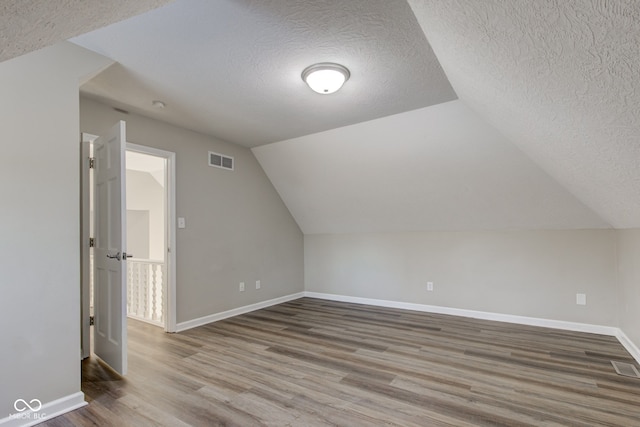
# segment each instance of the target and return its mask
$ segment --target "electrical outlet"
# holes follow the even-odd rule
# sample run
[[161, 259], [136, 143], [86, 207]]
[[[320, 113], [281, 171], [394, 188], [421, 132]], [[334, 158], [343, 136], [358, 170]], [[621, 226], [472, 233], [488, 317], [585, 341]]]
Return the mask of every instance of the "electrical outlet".
[[579, 305], [586, 305], [586, 294], [578, 293], [576, 295], [576, 304]]
[[240, 282], [239, 286], [239, 290], [240, 292], [244, 292], [245, 290], [245, 282]]
[[433, 286], [434, 286], [433, 282], [427, 282], [427, 291], [433, 291]]
[[258, 289], [262, 288], [261, 287], [261, 282], [260, 280], [256, 280], [255, 284], [255, 288]]

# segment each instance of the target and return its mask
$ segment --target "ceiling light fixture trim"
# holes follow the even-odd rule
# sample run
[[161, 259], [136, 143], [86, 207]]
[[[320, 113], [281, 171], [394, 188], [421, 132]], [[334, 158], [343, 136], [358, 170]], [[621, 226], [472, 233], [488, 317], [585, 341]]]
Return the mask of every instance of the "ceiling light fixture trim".
[[313, 91], [324, 95], [333, 93], [340, 89], [343, 85], [350, 77], [350, 73], [348, 69], [340, 64], [332, 63], [317, 63], [305, 68], [302, 73], [302, 78]]

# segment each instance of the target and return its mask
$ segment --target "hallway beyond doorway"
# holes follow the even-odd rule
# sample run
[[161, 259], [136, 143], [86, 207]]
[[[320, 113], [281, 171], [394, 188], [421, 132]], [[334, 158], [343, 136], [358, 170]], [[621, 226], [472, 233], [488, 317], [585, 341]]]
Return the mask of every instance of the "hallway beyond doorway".
[[168, 231], [167, 222], [167, 159], [136, 151], [126, 150], [126, 186], [127, 250], [132, 256], [127, 262], [127, 316], [163, 327], [165, 310], [164, 297], [167, 268], [166, 263], [166, 245]]

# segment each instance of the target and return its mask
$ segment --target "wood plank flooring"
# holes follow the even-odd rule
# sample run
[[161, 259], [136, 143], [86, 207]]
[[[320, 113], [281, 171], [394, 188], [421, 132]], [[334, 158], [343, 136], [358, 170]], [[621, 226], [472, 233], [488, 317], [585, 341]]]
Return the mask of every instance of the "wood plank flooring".
[[604, 336], [384, 308], [304, 298], [180, 333], [167, 335], [158, 328], [136, 321], [129, 320], [129, 375], [122, 379], [93, 358], [84, 361], [82, 388], [90, 405], [46, 422], [44, 426], [261, 426], [383, 426], [640, 426], [640, 380], [617, 376], [609, 360], [635, 362], [615, 338]]

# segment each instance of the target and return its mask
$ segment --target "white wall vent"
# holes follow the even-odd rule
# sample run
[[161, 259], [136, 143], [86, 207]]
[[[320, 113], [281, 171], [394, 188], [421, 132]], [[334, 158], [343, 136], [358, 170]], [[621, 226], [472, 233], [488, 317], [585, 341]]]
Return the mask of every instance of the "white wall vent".
[[234, 170], [234, 158], [232, 157], [213, 152], [209, 151], [209, 165], [211, 166], [229, 170]]

